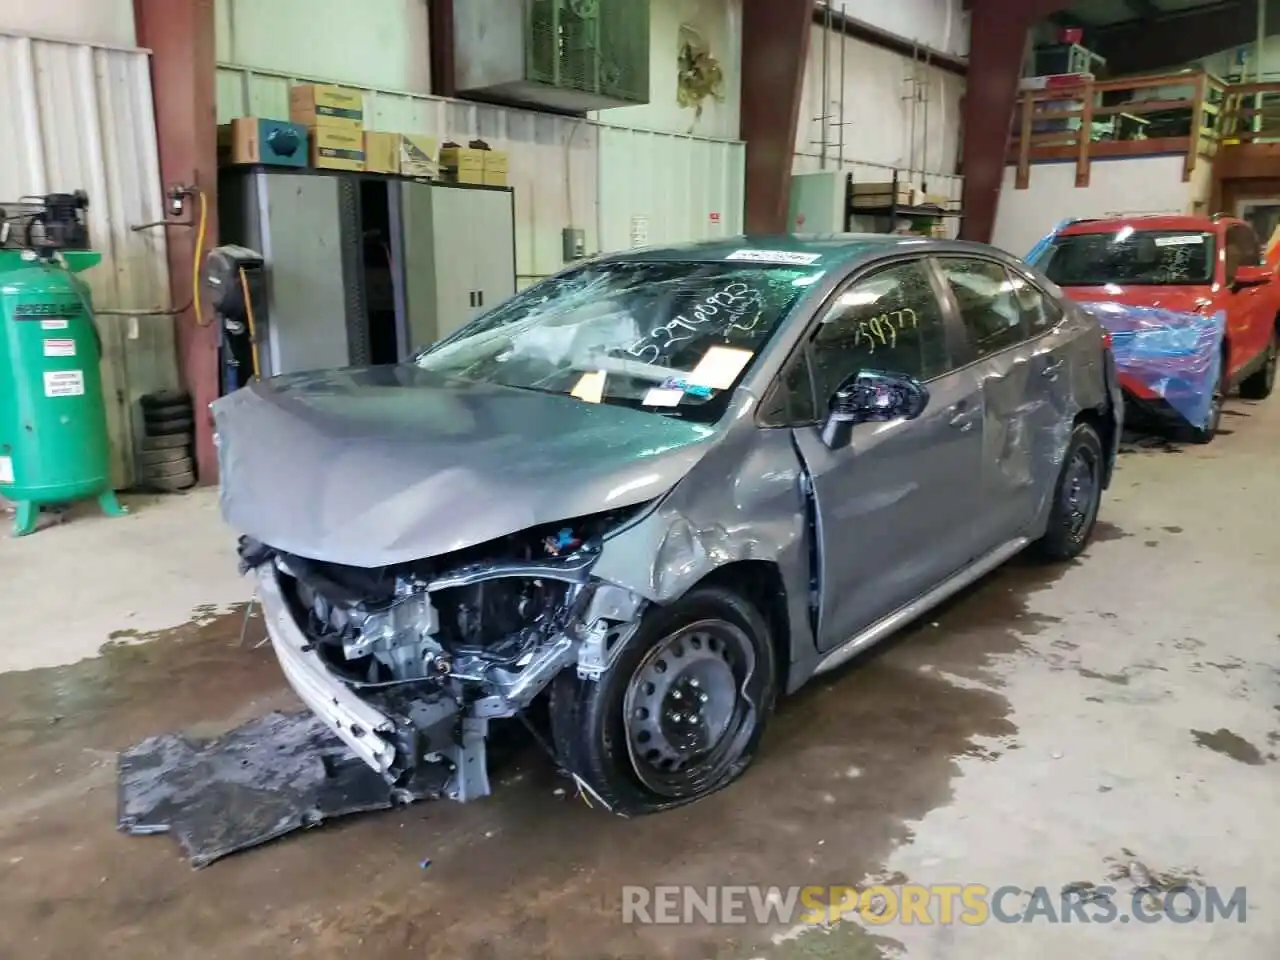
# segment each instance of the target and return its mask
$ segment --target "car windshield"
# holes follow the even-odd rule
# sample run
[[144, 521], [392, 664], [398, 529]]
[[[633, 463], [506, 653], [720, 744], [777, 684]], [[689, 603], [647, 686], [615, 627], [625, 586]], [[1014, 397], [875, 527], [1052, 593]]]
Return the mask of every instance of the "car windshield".
[[1212, 233], [1193, 231], [1133, 230], [1127, 227], [1115, 232], [1060, 235], [1054, 238], [1036, 259], [1035, 265], [1059, 286], [1138, 285], [1201, 285], [1212, 283], [1215, 255], [1214, 239]]
[[573, 396], [585, 402], [622, 405], [706, 423], [719, 420], [737, 383], [804, 290], [822, 274], [816, 268], [753, 263], [616, 261], [591, 264], [535, 285], [421, 353], [414, 361], [422, 368], [473, 381]]

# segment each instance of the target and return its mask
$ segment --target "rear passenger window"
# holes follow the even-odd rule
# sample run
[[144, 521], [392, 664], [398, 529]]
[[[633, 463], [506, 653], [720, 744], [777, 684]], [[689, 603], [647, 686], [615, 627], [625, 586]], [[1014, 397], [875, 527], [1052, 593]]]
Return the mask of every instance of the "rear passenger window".
[[1049, 330], [1059, 318], [1059, 308], [1040, 290], [1016, 272], [1010, 271], [1009, 275], [1022, 316], [1024, 326], [1030, 335], [1034, 336]]
[[943, 374], [949, 366], [944, 316], [924, 261], [918, 260], [885, 269], [858, 281], [839, 294], [819, 326], [810, 351], [819, 403], [824, 403], [845, 379], [863, 369], [902, 374], [924, 380]]
[[1014, 288], [1004, 267], [996, 262], [953, 258], [939, 258], [938, 263], [956, 299], [965, 328], [979, 358], [992, 354], [1016, 345], [1026, 338], [1023, 328], [1022, 307], [1014, 293]]

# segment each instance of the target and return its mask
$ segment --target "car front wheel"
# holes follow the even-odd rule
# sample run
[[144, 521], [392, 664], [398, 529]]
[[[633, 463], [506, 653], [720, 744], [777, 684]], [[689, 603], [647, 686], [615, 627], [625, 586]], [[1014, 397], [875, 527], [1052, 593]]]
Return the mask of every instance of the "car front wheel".
[[1055, 489], [1046, 534], [1034, 545], [1044, 559], [1061, 562], [1073, 559], [1081, 553], [1087, 545], [1095, 527], [1101, 501], [1103, 485], [1103, 447], [1096, 429], [1088, 423], [1079, 423], [1074, 427]]
[[597, 680], [581, 679], [571, 670], [558, 677], [551, 691], [551, 720], [557, 755], [567, 770], [582, 779], [596, 798], [621, 815], [648, 813], [697, 800], [729, 784], [744, 772], [752, 761], [776, 697], [776, 673], [770, 632], [756, 607], [730, 590], [703, 586], [668, 606], [651, 608], [610, 668]]

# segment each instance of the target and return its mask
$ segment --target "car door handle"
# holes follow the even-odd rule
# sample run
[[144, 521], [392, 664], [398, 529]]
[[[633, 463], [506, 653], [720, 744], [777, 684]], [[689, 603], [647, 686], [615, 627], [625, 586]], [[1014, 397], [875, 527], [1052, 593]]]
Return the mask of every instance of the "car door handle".
[[963, 432], [968, 432], [972, 429], [980, 411], [965, 404], [957, 404], [950, 408], [952, 415], [948, 421], [948, 425]]
[[1045, 364], [1041, 371], [1042, 376], [1051, 379], [1056, 379], [1063, 365], [1064, 360], [1059, 359]]

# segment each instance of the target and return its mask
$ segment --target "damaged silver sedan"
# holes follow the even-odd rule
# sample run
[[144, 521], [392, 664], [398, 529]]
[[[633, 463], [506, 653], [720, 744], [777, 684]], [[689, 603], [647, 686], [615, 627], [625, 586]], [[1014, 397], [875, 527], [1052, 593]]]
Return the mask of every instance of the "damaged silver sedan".
[[846, 661], [1030, 545], [1056, 561], [1076, 556], [1089, 540], [1119, 444], [1121, 404], [1106, 337], [1097, 324], [1033, 269], [988, 247], [915, 238], [873, 237], [740, 240], [598, 258], [532, 287], [400, 366], [291, 375], [252, 385], [214, 403], [226, 521], [241, 533], [243, 566], [254, 573], [275, 650], [291, 686], [357, 755], [395, 784], [443, 770], [445, 795], [465, 801], [487, 794], [486, 741], [492, 719], [519, 715], [545, 697], [555, 759], [604, 805], [620, 813], [648, 812], [691, 801], [729, 784], [751, 764], [777, 696]]

